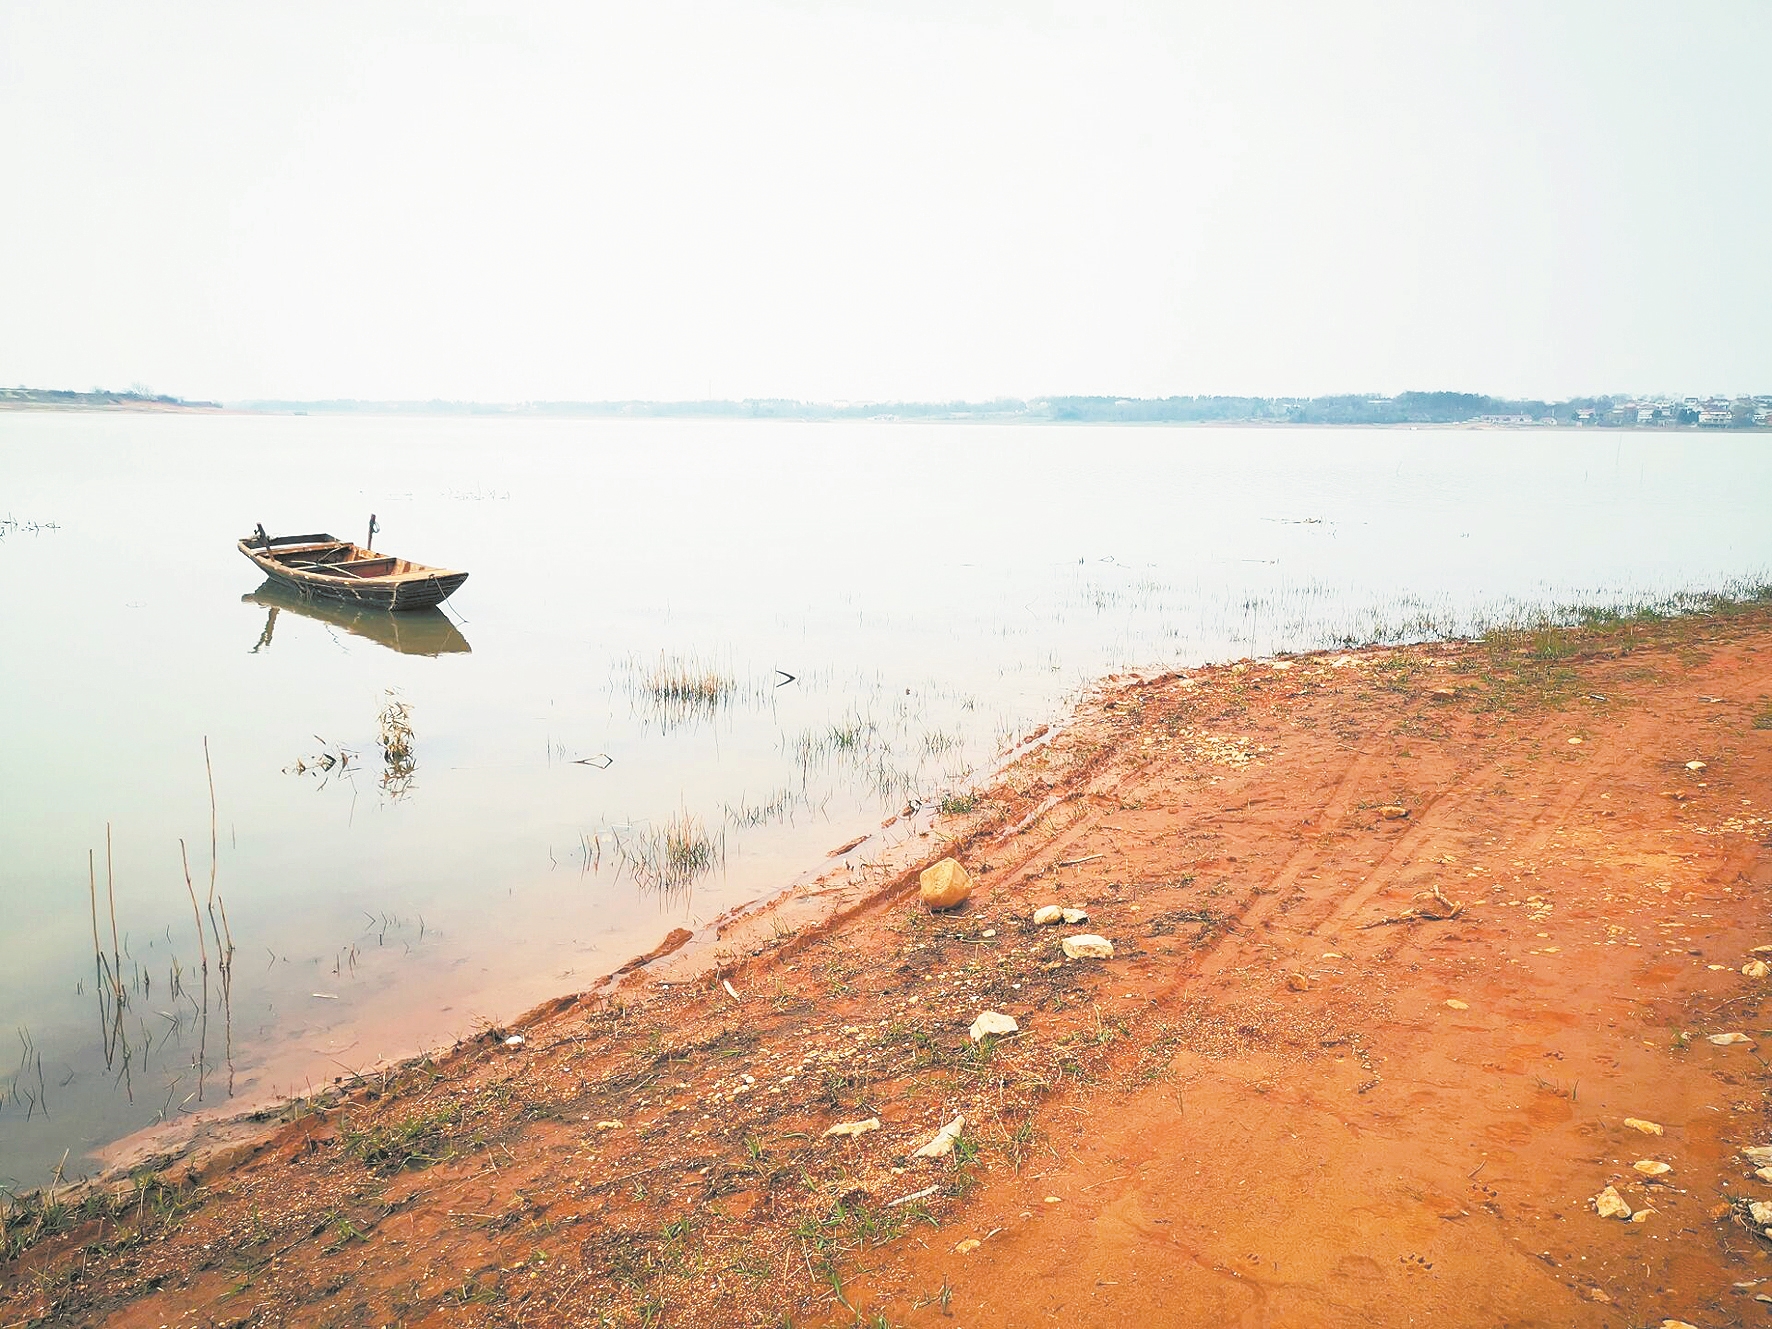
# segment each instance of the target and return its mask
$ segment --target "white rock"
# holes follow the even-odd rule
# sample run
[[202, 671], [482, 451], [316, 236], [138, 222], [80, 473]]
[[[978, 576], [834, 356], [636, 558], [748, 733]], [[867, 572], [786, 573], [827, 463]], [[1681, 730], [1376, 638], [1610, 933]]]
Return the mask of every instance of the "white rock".
[[1761, 1167], [1757, 1168], [1754, 1175], [1763, 1182], [1772, 1183], [1772, 1167]]
[[1660, 1124], [1642, 1119], [1627, 1117], [1622, 1122], [1626, 1126], [1644, 1133], [1660, 1136], [1664, 1133], [1663, 1128]]
[[1753, 979], [1763, 979], [1768, 976], [1769, 968], [1767, 962], [1760, 960], [1753, 960], [1744, 965], [1740, 971], [1743, 976]]
[[912, 1157], [938, 1158], [950, 1154], [964, 1129], [965, 1121], [963, 1115], [957, 1115], [953, 1120], [941, 1128], [932, 1139], [914, 1152]]
[[1064, 911], [1059, 905], [1047, 905], [1036, 909], [1031, 920], [1038, 925], [1046, 925], [1058, 923], [1063, 920]]
[[1592, 1199], [1599, 1217], [1628, 1220], [1633, 1212], [1613, 1186], [1609, 1185]]
[[1090, 918], [1085, 910], [1077, 908], [1067, 908], [1062, 910], [1062, 922], [1068, 925], [1075, 925], [1087, 922]]
[[1087, 958], [1110, 959], [1114, 956], [1113, 944], [1103, 937], [1092, 934], [1082, 934], [1065, 938], [1062, 945], [1065, 954], [1071, 958]]
[[981, 933], [982, 938], [987, 939], [993, 938], [998, 934], [994, 928], [987, 928]]
[[879, 1130], [882, 1124], [877, 1117], [861, 1121], [836, 1124], [827, 1129], [823, 1138], [840, 1137], [857, 1137], [865, 1133]]
[[1754, 1222], [1763, 1226], [1772, 1223], [1772, 1202], [1760, 1201], [1752, 1201], [1749, 1205], [1750, 1214]]
[[1738, 1032], [1727, 1032], [1727, 1033], [1708, 1035], [1708, 1041], [1717, 1046], [1726, 1046], [1749, 1043], [1748, 1035]]
[[1633, 1164], [1633, 1168], [1640, 1173], [1647, 1176], [1660, 1176], [1672, 1171], [1670, 1165], [1656, 1160], [1639, 1160]]
[[522, 1047], [525, 1043], [525, 1039], [520, 1035], [512, 1035], [503, 1040], [505, 1046], [511, 1048]]
[[1699, 760], [1694, 760], [1686, 763], [1686, 769], [1693, 771], [1698, 771], [1706, 769], [1706, 763]]
[[1757, 1166], [1772, 1165], [1772, 1146], [1752, 1146], [1743, 1148], [1741, 1152], [1744, 1157]]
[[1013, 1017], [993, 1011], [986, 1011], [978, 1016], [970, 1027], [970, 1039], [975, 1042], [988, 1035], [995, 1035], [999, 1036], [1018, 1032], [1019, 1027], [1017, 1022]]

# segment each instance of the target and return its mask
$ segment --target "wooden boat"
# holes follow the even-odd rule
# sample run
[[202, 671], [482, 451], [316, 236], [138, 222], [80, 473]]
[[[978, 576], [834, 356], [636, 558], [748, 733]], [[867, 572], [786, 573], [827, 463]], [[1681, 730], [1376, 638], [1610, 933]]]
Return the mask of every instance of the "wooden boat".
[[334, 602], [301, 595], [269, 577], [256, 591], [242, 595], [242, 602], [268, 609], [269, 613], [254, 654], [270, 646], [278, 613], [283, 612], [324, 623], [402, 654], [434, 657], [446, 654], [471, 652], [471, 646], [452, 620], [440, 609], [420, 609], [393, 614], [384, 610]]
[[239, 539], [238, 547], [270, 580], [306, 598], [398, 612], [431, 608], [441, 603], [467, 579], [468, 574], [383, 555], [325, 533], [270, 537], [260, 525], [254, 535]]

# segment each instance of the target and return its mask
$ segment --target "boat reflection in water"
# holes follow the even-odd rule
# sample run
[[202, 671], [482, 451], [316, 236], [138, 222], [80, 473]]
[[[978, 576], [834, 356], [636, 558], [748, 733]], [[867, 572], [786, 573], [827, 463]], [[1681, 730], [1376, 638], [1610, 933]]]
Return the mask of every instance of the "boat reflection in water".
[[242, 596], [242, 602], [268, 608], [268, 616], [253, 654], [271, 646], [280, 610], [319, 621], [404, 654], [431, 656], [471, 652], [471, 646], [445, 612], [435, 608], [394, 613], [387, 610], [364, 608], [306, 598], [268, 579], [257, 590]]

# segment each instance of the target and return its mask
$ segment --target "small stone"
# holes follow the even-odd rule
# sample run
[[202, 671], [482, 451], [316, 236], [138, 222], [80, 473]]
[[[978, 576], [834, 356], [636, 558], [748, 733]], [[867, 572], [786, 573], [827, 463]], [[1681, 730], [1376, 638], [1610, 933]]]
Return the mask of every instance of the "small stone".
[[1050, 1195], [1044, 1198], [1044, 1203], [1049, 1205], [1062, 1203], [1061, 1197]]
[[1641, 1174], [1652, 1177], [1664, 1175], [1672, 1170], [1670, 1166], [1664, 1162], [1653, 1160], [1639, 1160], [1633, 1164], [1633, 1168]]
[[958, 1243], [954, 1248], [954, 1253], [964, 1255], [976, 1249], [982, 1244], [980, 1240], [975, 1238], [968, 1238]]
[[994, 938], [997, 934], [996, 929], [992, 928], [990, 929], [986, 929], [981, 933], [982, 938], [987, 939]]
[[1037, 925], [1048, 925], [1063, 922], [1064, 910], [1058, 905], [1047, 905], [1036, 909], [1031, 920]]
[[1456, 998], [1449, 998], [1444, 1003], [1445, 1006], [1451, 1009], [1460, 1011], [1468, 1009], [1468, 1003]]
[[1608, 1185], [1592, 1199], [1597, 1213], [1601, 1218], [1629, 1220], [1633, 1212], [1613, 1186]]
[[957, 1115], [953, 1120], [941, 1128], [932, 1139], [914, 1152], [913, 1157], [940, 1158], [951, 1153], [965, 1126], [965, 1119], [963, 1115]]
[[1405, 819], [1410, 816], [1410, 809], [1401, 805], [1384, 805], [1377, 810], [1382, 818], [1389, 820]]
[[1633, 1223], [1646, 1223], [1654, 1211], [1645, 1208], [1635, 1211], [1631, 1216], [1630, 1221]]
[[1772, 1167], [1761, 1167], [1756, 1169], [1754, 1175], [1763, 1182], [1772, 1183]]
[[1717, 1046], [1728, 1046], [1749, 1043], [1749, 1038], [1743, 1032], [1728, 1032], [1708, 1036], [1708, 1041]]
[[970, 1027], [970, 1038], [974, 1043], [987, 1036], [1001, 1036], [1018, 1032], [1019, 1027], [1017, 1022], [1013, 1017], [993, 1011], [986, 1011], [978, 1016]]
[[1756, 1166], [1772, 1165], [1772, 1146], [1750, 1146], [1742, 1149], [1743, 1156]]
[[1749, 1205], [1750, 1216], [1755, 1223], [1763, 1226], [1772, 1223], [1772, 1202], [1762, 1201], [1751, 1201]]
[[1572, 746], [1578, 746], [1582, 744], [1583, 740], [1578, 737], [1572, 737], [1567, 740], [1568, 744]]
[[1767, 977], [1769, 970], [1767, 962], [1760, 960], [1753, 960], [1744, 965], [1740, 971], [1742, 975], [1751, 979], [1763, 979]]
[[1627, 1117], [1622, 1122], [1626, 1126], [1644, 1133], [1659, 1136], [1664, 1134], [1663, 1128], [1660, 1124], [1642, 1119]]
[[1112, 943], [1100, 936], [1092, 934], [1081, 934], [1063, 939], [1062, 945], [1065, 955], [1073, 959], [1086, 958], [1111, 959], [1115, 955]]
[[601, 1130], [617, 1130], [622, 1129], [623, 1123], [619, 1120], [601, 1120], [596, 1123], [596, 1129]]
[[1772, 954], [1772, 945], [1762, 945], [1752, 948], [1750, 953], [1755, 954]]
[[526, 1040], [520, 1035], [512, 1035], [503, 1040], [504, 1046], [511, 1048], [515, 1048], [524, 1046]]
[[932, 910], [950, 908], [961, 904], [971, 895], [972, 879], [957, 860], [947, 857], [922, 871], [919, 877], [919, 893], [921, 901]]
[[1693, 771], [1700, 771], [1707, 768], [1706, 763], [1699, 760], [1694, 760], [1686, 763], [1686, 769]]
[[860, 1121], [836, 1124], [827, 1129], [823, 1138], [840, 1137], [857, 1137], [866, 1133], [879, 1130], [882, 1125], [878, 1117]]
[[1089, 916], [1085, 910], [1077, 908], [1067, 908], [1062, 910], [1061, 916], [1064, 924], [1069, 925], [1077, 925], [1089, 921]]
[[1660, 1324], [1659, 1329], [1696, 1329], [1696, 1326], [1684, 1321], [1672, 1319], [1664, 1319]]
[[1295, 991], [1304, 991], [1309, 989], [1309, 981], [1306, 975], [1300, 972], [1294, 972], [1288, 975], [1286, 982], [1288, 989]]

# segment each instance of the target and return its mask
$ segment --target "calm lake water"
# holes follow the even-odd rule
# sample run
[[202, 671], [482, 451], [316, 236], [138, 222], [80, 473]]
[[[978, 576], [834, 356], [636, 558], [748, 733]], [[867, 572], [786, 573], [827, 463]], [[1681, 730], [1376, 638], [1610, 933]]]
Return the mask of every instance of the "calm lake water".
[[[545, 997], [582, 988], [675, 928], [775, 891], [907, 802], [954, 789], [1100, 674], [1472, 627], [1526, 605], [1616, 600], [1722, 585], [1772, 568], [1772, 449], [1764, 438], [1626, 433], [1203, 429], [56, 414], [0, 414], [0, 1038], [0, 1185], [39, 1183], [64, 1155], [78, 1176], [90, 1150], [163, 1119], [296, 1091], [511, 1017]], [[321, 618], [258, 595], [259, 576], [232, 546], [259, 521], [274, 533], [327, 530], [359, 540], [373, 510], [382, 549], [472, 573], [446, 618], [413, 623]], [[673, 820], [705, 830], [713, 869], [686, 885], [648, 875], [647, 846]], [[216, 881], [236, 949], [224, 1013], [208, 914], [211, 821], [205, 738], [216, 787]], [[648, 686], [661, 669], [727, 680], [715, 706], [661, 702]], [[413, 764], [391, 768], [377, 737], [390, 706], [404, 707]], [[99, 945], [124, 982], [120, 1020], [94, 956], [88, 853], [95, 854]], [[208, 1024], [182, 838], [211, 956]], [[113, 945], [106, 873], [107, 825], [118, 931]]]

